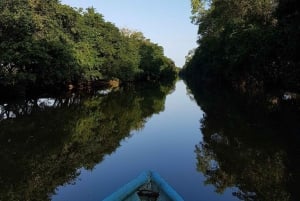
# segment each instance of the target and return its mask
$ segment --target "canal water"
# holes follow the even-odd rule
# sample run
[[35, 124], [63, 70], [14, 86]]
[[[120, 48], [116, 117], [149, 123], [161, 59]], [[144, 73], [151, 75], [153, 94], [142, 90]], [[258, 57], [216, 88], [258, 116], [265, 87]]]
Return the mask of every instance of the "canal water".
[[215, 193], [213, 187], [209, 185], [205, 186], [203, 182], [205, 180], [203, 176], [197, 169], [197, 162], [195, 150], [195, 146], [202, 141], [202, 135], [200, 129], [200, 121], [203, 115], [201, 109], [193, 100], [193, 96], [187, 92], [186, 85], [181, 81], [176, 84], [176, 88], [166, 98], [164, 109], [158, 113], [146, 119], [144, 127], [139, 130], [132, 131], [129, 137], [123, 139], [120, 146], [112, 154], [106, 155], [103, 161], [90, 170], [81, 169], [79, 177], [75, 180], [75, 185], [67, 185], [59, 187], [56, 192], [58, 194], [52, 197], [52, 201], [69, 200], [87, 200], [94, 201], [103, 199], [118, 188], [137, 176], [144, 170], [152, 170], [156, 171], [186, 200], [235, 200], [230, 189], [221, 195]]
[[[0, 200], [100, 201], [145, 170], [155, 170], [187, 201], [279, 200], [296, 200], [298, 196], [295, 184], [299, 175], [299, 150], [297, 134], [299, 133], [299, 113], [292, 108], [286, 106], [283, 113], [279, 113], [276, 106], [267, 106], [269, 112], [265, 112], [259, 104], [253, 103], [255, 108], [245, 108], [244, 101], [235, 102], [232, 95], [218, 93], [209, 95], [205, 91], [196, 93], [188, 88], [182, 80], [175, 84], [161, 85], [155, 83], [139, 87], [129, 86], [116, 90], [101, 90], [88, 94], [75, 93], [59, 96], [44, 95], [10, 102], [4, 100], [0, 104], [0, 158], [1, 162], [0, 173]], [[285, 140], [278, 134], [286, 131]], [[283, 124], [276, 124], [279, 120]]]

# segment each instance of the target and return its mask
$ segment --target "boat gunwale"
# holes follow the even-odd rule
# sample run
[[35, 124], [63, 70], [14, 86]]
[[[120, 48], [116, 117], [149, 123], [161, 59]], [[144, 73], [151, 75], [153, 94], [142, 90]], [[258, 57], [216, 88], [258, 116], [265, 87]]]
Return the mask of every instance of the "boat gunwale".
[[137, 177], [125, 185], [120, 188], [102, 201], [121, 201], [125, 199], [137, 191], [140, 186], [148, 182], [149, 181], [153, 181], [172, 201], [184, 201], [182, 197], [162, 178], [159, 174], [153, 171], [144, 171]]

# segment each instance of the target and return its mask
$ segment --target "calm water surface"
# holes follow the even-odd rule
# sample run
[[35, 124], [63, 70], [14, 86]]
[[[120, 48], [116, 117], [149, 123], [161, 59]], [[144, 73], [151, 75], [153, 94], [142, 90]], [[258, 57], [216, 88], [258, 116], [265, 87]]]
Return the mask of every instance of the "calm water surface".
[[262, 114], [259, 108], [259, 117], [248, 113], [244, 106], [226, 99], [233, 96], [207, 94], [201, 92], [192, 94], [182, 80], [175, 85], [152, 85], [139, 88], [129, 87], [113, 91], [108, 90], [98, 91], [92, 96], [77, 94], [70, 94], [60, 97], [40, 97], [0, 104], [0, 158], [1, 162], [0, 173], [0, 200], [11, 200], [100, 201], [145, 170], [156, 170], [185, 200], [200, 201], [212, 200], [216, 201], [253, 200], [296, 200], [297, 196], [294, 182], [299, 175], [298, 167], [299, 155], [298, 141], [290, 137], [283, 141], [277, 133], [283, 130], [292, 137], [299, 132], [299, 126], [292, 127], [299, 119], [298, 113], [287, 113], [294, 121], [287, 120], [290, 130], [284, 125], [277, 127], [273, 120], [270, 124], [264, 120], [269, 119], [266, 113]]
[[144, 127], [137, 131], [132, 131], [130, 136], [122, 140], [120, 147], [115, 150], [112, 154], [106, 156], [102, 162], [95, 166], [93, 170], [87, 170], [81, 169], [81, 174], [76, 180], [76, 184], [58, 187], [56, 195], [52, 197], [52, 201], [67, 200], [101, 200], [114, 191], [141, 173], [142, 171], [150, 169], [158, 172], [187, 200], [235, 200], [229, 190], [222, 195], [215, 194], [213, 186], [203, 186], [204, 177], [197, 169], [197, 162], [196, 158], [195, 147], [202, 139], [199, 121], [203, 115], [202, 111], [187, 93], [185, 84], [181, 81], [176, 84], [176, 90], [167, 96], [164, 109], [146, 120]]

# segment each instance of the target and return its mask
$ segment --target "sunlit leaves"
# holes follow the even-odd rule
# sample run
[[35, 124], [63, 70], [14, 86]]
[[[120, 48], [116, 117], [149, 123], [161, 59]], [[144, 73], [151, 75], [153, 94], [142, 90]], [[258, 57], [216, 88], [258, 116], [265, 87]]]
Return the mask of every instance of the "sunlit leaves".
[[[152, 76], [151, 79], [160, 79], [162, 71], [168, 66], [171, 78], [175, 68], [174, 63], [170, 62], [163, 54], [163, 49], [144, 37], [142, 33], [128, 30], [120, 30], [113, 24], [104, 20], [102, 15], [96, 12], [95, 8], [80, 9], [76, 9], [66, 5], [62, 5], [59, 1], [53, 0], [48, 1], [36, 0], [24, 1], [26, 0], [2, 0], [0, 4], [0, 65], [6, 69], [0, 69], [0, 84], [7, 86], [21, 85], [24, 86], [35, 86], [33, 85], [46, 86], [58, 85], [69, 83], [87, 82], [102, 79], [107, 80], [117, 78], [123, 81], [133, 81], [141, 78], [144, 72], [141, 63], [148, 63], [140, 59], [146, 55], [141, 55], [140, 49], [144, 43], [159, 50], [154, 53], [159, 55], [157, 56], [150, 55], [146, 56], [152, 65], [152, 70], [149, 66], [149, 71], [153, 71], [156, 76]], [[166, 70], [162, 73], [166, 76]]]

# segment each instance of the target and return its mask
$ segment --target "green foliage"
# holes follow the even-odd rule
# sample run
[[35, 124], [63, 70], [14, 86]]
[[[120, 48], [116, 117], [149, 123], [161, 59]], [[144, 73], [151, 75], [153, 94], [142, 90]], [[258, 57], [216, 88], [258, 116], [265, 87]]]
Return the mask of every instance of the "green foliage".
[[164, 56], [164, 52], [163, 47], [153, 43], [148, 39], [145, 38], [141, 32], [131, 31], [127, 29], [120, 30], [124, 36], [129, 39], [133, 45], [133, 49], [137, 50], [136, 54], [138, 55], [137, 61], [138, 67], [136, 76], [137, 79], [148, 80], [156, 80], [175, 79], [177, 72], [174, 62], [170, 59]]
[[[13, 86], [17, 85], [34, 86], [44, 86], [62, 84], [73, 82], [90, 81], [102, 79], [108, 79], [117, 78], [123, 81], [133, 81], [144, 75], [154, 72], [151, 79], [159, 79], [161, 73], [165, 74], [164, 69], [168, 68], [171, 73], [170, 77], [173, 77], [172, 71], [176, 67], [163, 54], [163, 49], [147, 40], [140, 32], [127, 31], [127, 35], [117, 28], [114, 24], [104, 21], [103, 16], [96, 12], [94, 8], [89, 8], [85, 10], [72, 8], [66, 5], [62, 5], [59, 1], [55, 0], [46, 1], [38, 0], [2, 0], [0, 4], [0, 86]], [[140, 51], [146, 42], [148, 46], [153, 48], [153, 51]], [[144, 64], [148, 65], [144, 73]], [[156, 55], [144, 55], [148, 53]], [[150, 61], [145, 61], [146, 57]]]
[[250, 88], [272, 88], [276, 87], [284, 89], [295, 90], [299, 90], [300, 83], [299, 58], [295, 55], [299, 50], [299, 7], [295, 1], [289, 1], [239, 0], [232, 0], [226, 1], [218, 0], [206, 1], [200, 0], [196, 1], [192, 0], [192, 4], [193, 22], [199, 25], [199, 46], [196, 50], [193, 57], [189, 57], [183, 71], [189, 78], [216, 82], [228, 83], [235, 87], [246, 86]]
[[74, 63], [71, 47], [72, 44], [69, 38], [59, 29], [59, 25], [55, 15], [57, 1], [49, 1], [45, 2], [35, 1], [7, 1], [5, 0], [0, 3], [1, 10], [0, 14], [1, 16], [0, 23], [2, 28], [1, 31], [0, 48], [1, 77], [4, 85], [27, 84], [52, 84], [59, 83], [71, 76], [70, 73], [76, 73], [75, 68], [73, 71], [69, 70]]
[[173, 61], [163, 55], [163, 49], [162, 47], [157, 45], [157, 44], [150, 43], [149, 41], [144, 41], [140, 46], [140, 53], [141, 57], [140, 68], [142, 71], [142, 77], [145, 79], [152, 79], [157, 80], [162, 78], [164, 79], [169, 77], [173, 78], [177, 72], [174, 64]]

